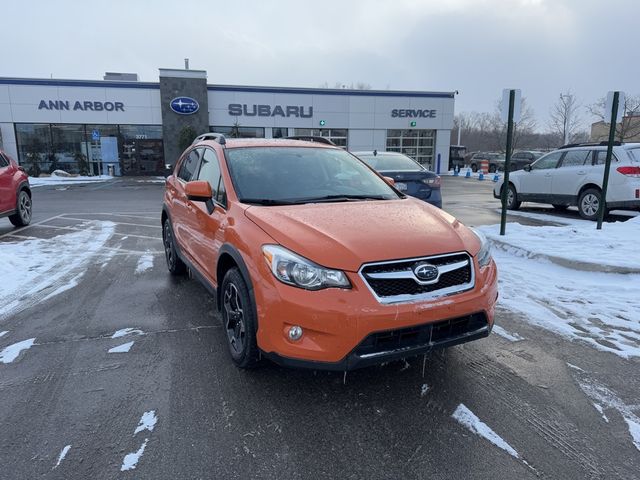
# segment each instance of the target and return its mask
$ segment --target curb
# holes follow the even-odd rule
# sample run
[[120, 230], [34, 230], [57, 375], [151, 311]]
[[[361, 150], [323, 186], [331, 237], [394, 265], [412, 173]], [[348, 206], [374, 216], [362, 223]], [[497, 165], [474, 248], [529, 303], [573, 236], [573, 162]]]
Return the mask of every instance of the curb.
[[590, 272], [612, 273], [619, 274], [640, 274], [640, 268], [636, 268], [620, 266], [598, 264], [576, 260], [572, 260], [556, 256], [538, 253], [534, 253], [521, 247], [515, 246], [503, 241], [490, 238], [490, 242], [498, 248], [506, 252], [511, 253], [515, 251], [525, 257], [531, 259], [538, 259], [547, 260], [555, 264], [563, 267], [581, 271]]

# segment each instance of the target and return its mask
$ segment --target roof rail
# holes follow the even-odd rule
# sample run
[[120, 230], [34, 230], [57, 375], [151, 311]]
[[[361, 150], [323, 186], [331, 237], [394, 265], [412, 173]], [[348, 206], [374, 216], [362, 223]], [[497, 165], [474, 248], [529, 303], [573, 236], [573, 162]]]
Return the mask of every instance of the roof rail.
[[320, 136], [306, 135], [296, 135], [292, 136], [284, 137], [290, 140], [299, 140], [313, 142], [326, 144], [335, 146], [336, 144], [328, 138]]
[[[557, 149], [564, 149], [578, 147], [601, 146], [608, 146], [608, 141], [602, 141], [600, 142], [589, 142], [577, 143], [567, 144], [560, 147]], [[623, 144], [623, 142], [618, 141], [614, 141], [613, 144], [615, 146], [619, 146]]]
[[202, 141], [207, 140], [211, 140], [215, 141], [221, 145], [226, 145], [226, 139], [224, 135], [220, 133], [208, 132], [200, 135], [195, 138], [192, 144]]

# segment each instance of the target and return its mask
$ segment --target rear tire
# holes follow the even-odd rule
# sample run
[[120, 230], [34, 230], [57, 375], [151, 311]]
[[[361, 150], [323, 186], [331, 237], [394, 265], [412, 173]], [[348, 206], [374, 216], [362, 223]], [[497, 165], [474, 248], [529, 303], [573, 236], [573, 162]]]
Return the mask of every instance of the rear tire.
[[185, 263], [180, 259], [177, 253], [173, 232], [169, 219], [167, 218], [164, 223], [163, 230], [163, 243], [165, 251], [165, 256], [168, 269], [171, 275], [175, 275], [176, 276], [185, 274], [187, 270]]
[[32, 213], [32, 202], [30, 196], [26, 190], [21, 190], [18, 196], [16, 213], [8, 217], [10, 221], [13, 225], [17, 227], [21, 227], [29, 225], [31, 221]]
[[582, 192], [578, 201], [578, 209], [581, 217], [585, 219], [595, 221], [598, 216], [598, 209], [602, 200], [601, 192], [599, 189], [589, 188]]
[[552, 205], [554, 209], [555, 210], [559, 212], [563, 212], [567, 210], [569, 206], [568, 205], [554, 204]]
[[221, 309], [223, 326], [232, 360], [237, 367], [245, 369], [256, 367], [259, 362], [260, 356], [256, 338], [256, 315], [251, 300], [246, 283], [240, 272], [237, 268], [231, 268], [226, 273], [222, 282]]
[[515, 187], [511, 184], [509, 184], [507, 194], [507, 209], [512, 210], [518, 210], [521, 205], [521, 201], [519, 201], [517, 197], [517, 193]]

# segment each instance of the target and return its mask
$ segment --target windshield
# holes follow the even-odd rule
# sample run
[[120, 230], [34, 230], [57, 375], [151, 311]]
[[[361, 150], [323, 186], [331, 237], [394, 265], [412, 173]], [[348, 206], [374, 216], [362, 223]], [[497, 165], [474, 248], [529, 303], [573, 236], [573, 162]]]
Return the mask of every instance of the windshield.
[[396, 199], [400, 197], [387, 183], [349, 153], [340, 149], [301, 147], [252, 147], [248, 148], [227, 149], [226, 153], [228, 168], [237, 194], [241, 202], [269, 205], [292, 203], [305, 203], [315, 201], [337, 201], [379, 199]]
[[411, 159], [403, 155], [377, 155], [357, 155], [370, 166], [376, 170], [381, 171], [410, 171], [423, 170], [423, 167]]

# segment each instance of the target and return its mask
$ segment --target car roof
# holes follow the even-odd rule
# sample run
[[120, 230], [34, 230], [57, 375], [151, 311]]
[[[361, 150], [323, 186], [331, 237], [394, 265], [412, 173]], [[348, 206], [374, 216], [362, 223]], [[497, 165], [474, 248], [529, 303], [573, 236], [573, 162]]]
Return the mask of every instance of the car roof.
[[[225, 140], [224, 148], [230, 149], [237, 148], [260, 147], [297, 147], [339, 149], [339, 147], [318, 142], [314, 142], [281, 138], [276, 139], [254, 138], [230, 138], [226, 137]], [[214, 145], [219, 144], [216, 140], [201, 140], [195, 145]]]
[[[405, 157], [407, 156], [399, 152], [382, 151], [378, 151], [375, 155], [376, 156], [401, 156]], [[374, 153], [374, 151], [355, 151], [350, 153], [357, 156], [360, 155], [374, 155]]]

